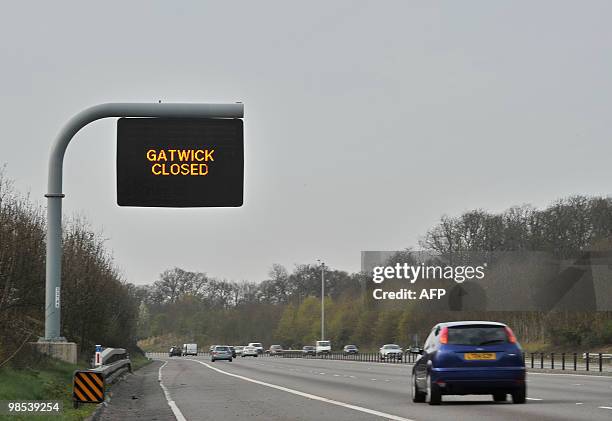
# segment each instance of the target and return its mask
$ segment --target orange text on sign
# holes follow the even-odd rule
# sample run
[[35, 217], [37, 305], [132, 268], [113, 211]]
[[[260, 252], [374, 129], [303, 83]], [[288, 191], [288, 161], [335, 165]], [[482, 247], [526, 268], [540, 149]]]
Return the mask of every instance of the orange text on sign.
[[204, 176], [208, 174], [209, 168], [207, 162], [214, 162], [214, 149], [163, 149], [159, 150], [153, 149], [149, 149], [146, 153], [146, 157], [148, 161], [153, 162], [151, 169], [152, 174], [156, 176]]

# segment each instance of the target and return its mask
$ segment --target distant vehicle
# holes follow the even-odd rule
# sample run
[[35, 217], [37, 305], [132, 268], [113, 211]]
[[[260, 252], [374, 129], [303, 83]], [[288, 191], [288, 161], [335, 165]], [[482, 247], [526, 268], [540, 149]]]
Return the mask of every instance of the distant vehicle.
[[411, 389], [413, 402], [427, 402], [431, 405], [441, 404], [443, 395], [490, 394], [496, 402], [506, 401], [508, 393], [512, 396], [513, 404], [523, 404], [526, 400], [526, 372], [522, 350], [512, 330], [503, 323], [483, 321], [442, 322], [434, 326], [425, 343], [424, 348], [418, 350], [420, 355], [412, 368]]
[[172, 346], [169, 350], [169, 357], [177, 356], [181, 356], [182, 354], [182, 349], [177, 346]]
[[232, 353], [232, 357], [235, 358], [236, 358], [237, 353], [236, 352], [235, 347], [231, 346], [228, 346], [230, 350]]
[[241, 355], [245, 346], [234, 346], [235, 351], [236, 355]]
[[232, 363], [233, 355], [232, 357], [232, 352], [229, 346], [215, 346], [211, 353], [211, 362], [214, 362], [218, 360], [227, 360]]
[[184, 356], [190, 355], [197, 356], [198, 349], [197, 348], [197, 344], [193, 343], [189, 344], [183, 344], [182, 353], [183, 357]]
[[385, 344], [379, 350], [379, 355], [381, 360], [401, 359], [403, 356], [403, 352], [402, 348], [398, 345], [394, 344]]
[[269, 355], [279, 355], [283, 353], [283, 349], [281, 345], [271, 345], [268, 351]]
[[331, 342], [329, 341], [316, 341], [315, 347], [316, 349], [316, 353], [317, 355], [326, 354], [330, 354], [331, 352]]
[[241, 357], [251, 356], [256, 357], [258, 357], [259, 353], [259, 352], [258, 348], [248, 345], [243, 348], [241, 353]]
[[343, 353], [346, 354], [358, 354], [359, 350], [358, 349], [355, 345], [346, 345], [343, 349]]
[[264, 353], [264, 349], [262, 344], [261, 343], [251, 342], [253, 343], [249, 343], [248, 346], [256, 348], [258, 350], [258, 354], [262, 354]]
[[304, 346], [302, 349], [302, 354], [305, 355], [311, 355], [316, 356], [316, 347], [314, 346]]

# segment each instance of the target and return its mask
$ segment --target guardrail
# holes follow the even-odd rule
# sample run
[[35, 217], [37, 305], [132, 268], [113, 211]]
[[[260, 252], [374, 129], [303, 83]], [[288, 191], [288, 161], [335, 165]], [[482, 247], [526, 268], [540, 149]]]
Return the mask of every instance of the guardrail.
[[[612, 373], [612, 354], [602, 353], [551, 353], [524, 353], [523, 358], [528, 369], [537, 370], [582, 371]], [[284, 350], [280, 353], [275, 354], [263, 353], [259, 357], [282, 358], [321, 359], [354, 361], [379, 363], [406, 364], [413, 364], [420, 355], [414, 353], [406, 352], [402, 354], [401, 358], [382, 358], [378, 352], [368, 353], [346, 354], [342, 352], [335, 352], [320, 355], [306, 354], [301, 350]], [[146, 353], [147, 357], [167, 357], [169, 353]], [[208, 352], [199, 352], [198, 356], [208, 357]]]
[[131, 365], [131, 361], [129, 358], [129, 354], [124, 348], [105, 348], [101, 353], [101, 359], [102, 365], [91, 369], [89, 371], [99, 372], [103, 375], [106, 383], [111, 383], [120, 375], [127, 371], [132, 372]]
[[380, 362], [400, 364], [403, 363], [414, 363], [418, 356], [418, 354], [406, 353], [392, 357], [391, 356], [383, 357], [378, 353], [365, 353], [361, 352], [348, 354], [341, 352], [334, 352], [327, 354], [319, 354], [305, 353], [301, 350], [285, 350], [281, 353], [277, 354], [263, 354], [270, 357], [293, 358], [316, 359], [345, 360], [350, 361], [373, 362]]
[[[73, 403], [75, 408], [84, 403], [99, 403], [105, 400], [106, 385], [113, 383], [120, 375], [126, 372], [132, 372], [131, 363], [128, 352], [124, 349], [120, 348], [105, 348], [100, 354], [102, 365], [85, 370], [76, 370], [73, 377]], [[92, 366], [95, 364], [92, 359]]]

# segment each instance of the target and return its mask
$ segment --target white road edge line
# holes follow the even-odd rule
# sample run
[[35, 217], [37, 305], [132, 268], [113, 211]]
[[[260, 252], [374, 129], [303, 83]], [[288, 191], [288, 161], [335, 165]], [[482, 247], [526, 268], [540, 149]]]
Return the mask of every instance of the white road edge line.
[[227, 372], [212, 366], [202, 361], [191, 359], [187, 359], [187, 360], [196, 362], [222, 374], [226, 375], [250, 382], [282, 391], [310, 399], [328, 403], [346, 408], [395, 421], [416, 421], [411, 419], [410, 419], [382, 412], [330, 399], [292, 389], [253, 379], [243, 376]]
[[525, 399], [530, 400], [537, 401], [541, 401], [544, 399], [540, 398], [534, 398], [528, 397]]
[[600, 406], [597, 408], [601, 409], [605, 409], [612, 410], [612, 407], [604, 406]]
[[159, 369], [158, 372], [158, 381], [163, 391], [168, 404], [170, 407], [177, 421], [187, 421], [180, 410], [176, 404], [172, 399], [168, 390], [165, 386], [162, 381], [162, 371], [163, 367], [167, 364], [166, 360]]

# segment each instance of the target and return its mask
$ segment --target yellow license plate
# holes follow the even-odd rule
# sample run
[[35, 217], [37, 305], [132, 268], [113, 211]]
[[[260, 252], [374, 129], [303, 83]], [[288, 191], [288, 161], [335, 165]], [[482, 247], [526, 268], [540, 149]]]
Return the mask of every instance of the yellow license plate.
[[465, 353], [464, 355], [464, 359], [467, 360], [495, 360], [496, 358], [496, 353]]

